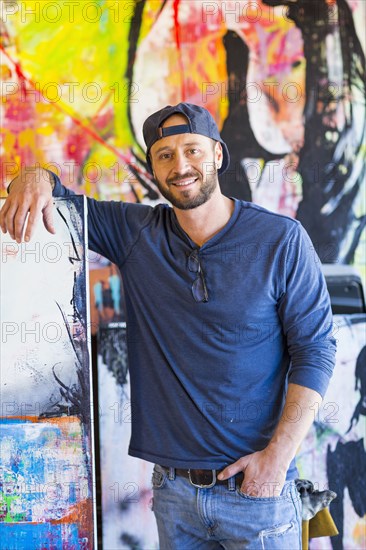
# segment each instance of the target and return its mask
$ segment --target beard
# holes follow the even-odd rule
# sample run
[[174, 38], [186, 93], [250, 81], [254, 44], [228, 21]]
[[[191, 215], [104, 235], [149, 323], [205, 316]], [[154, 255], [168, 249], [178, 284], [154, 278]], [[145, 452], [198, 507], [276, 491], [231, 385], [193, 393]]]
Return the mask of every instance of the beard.
[[170, 189], [172, 184], [167, 179], [167, 184], [163, 185], [157, 178], [156, 182], [159, 190], [162, 195], [166, 199], [175, 207], [182, 210], [187, 210], [196, 208], [207, 202], [210, 198], [218, 185], [218, 177], [217, 168], [215, 171], [207, 175], [205, 181], [202, 181], [200, 174], [192, 171], [174, 178], [174, 181], [177, 182], [186, 178], [198, 178], [198, 181], [201, 181], [201, 185], [197, 193], [192, 196], [191, 190], [182, 191], [179, 199]]

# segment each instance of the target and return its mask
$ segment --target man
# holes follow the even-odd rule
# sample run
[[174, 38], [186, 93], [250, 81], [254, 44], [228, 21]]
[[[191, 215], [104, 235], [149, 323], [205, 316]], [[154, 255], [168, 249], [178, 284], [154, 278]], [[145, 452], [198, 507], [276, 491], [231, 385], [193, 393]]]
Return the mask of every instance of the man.
[[[161, 550], [267, 548], [301, 549], [301, 510], [294, 483], [296, 475], [295, 453], [311, 424], [326, 389], [334, 364], [335, 343], [331, 335], [332, 322], [328, 293], [311, 242], [297, 221], [265, 210], [253, 204], [227, 198], [220, 193], [217, 176], [229, 166], [229, 153], [210, 114], [204, 108], [185, 103], [169, 106], [150, 116], [143, 125], [147, 162], [163, 195], [174, 205], [151, 206], [88, 199], [89, 247], [105, 256], [120, 267], [125, 285], [132, 409], [132, 432], [129, 454], [156, 463], [153, 476], [154, 504]], [[30, 239], [35, 224], [42, 214], [45, 227], [53, 233], [51, 185], [54, 197], [72, 194], [56, 177], [44, 172], [40, 183], [19, 177], [11, 183], [8, 198], [0, 215], [0, 226], [18, 241]]]

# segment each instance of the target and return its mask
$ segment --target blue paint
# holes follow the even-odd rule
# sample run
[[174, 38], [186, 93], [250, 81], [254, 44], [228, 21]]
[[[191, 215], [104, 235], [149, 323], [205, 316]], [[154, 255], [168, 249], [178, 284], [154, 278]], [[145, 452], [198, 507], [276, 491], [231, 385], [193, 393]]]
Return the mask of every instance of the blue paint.
[[[79, 488], [78, 481], [81, 474], [74, 461], [71, 465], [68, 456], [64, 456], [58, 445], [65, 437], [59, 427], [45, 423], [6, 422], [2, 425], [0, 420], [0, 446], [5, 445], [6, 452], [0, 455], [0, 522], [10, 525], [24, 525], [19, 522], [38, 522], [41, 518], [47, 522], [60, 519], [66, 515], [70, 507], [79, 501]], [[9, 550], [7, 546], [3, 546], [0, 538], [0, 548]], [[76, 445], [81, 445], [76, 433]], [[73, 434], [75, 428], [70, 428], [70, 433]], [[70, 435], [70, 446], [74, 437]], [[63, 529], [67, 534], [67, 526]]]
[[5, 424], [3, 425], [12, 424], [16, 424], [33, 423], [32, 421], [25, 418], [20, 418], [4, 417], [0, 417], [0, 425]]
[[66, 524], [55, 525], [48, 523], [31, 524], [23, 523], [18, 523], [10, 524], [0, 523], [0, 547], [7, 550], [63, 550], [77, 550], [81, 548], [87, 548], [83, 544], [78, 535], [78, 529], [76, 524]]

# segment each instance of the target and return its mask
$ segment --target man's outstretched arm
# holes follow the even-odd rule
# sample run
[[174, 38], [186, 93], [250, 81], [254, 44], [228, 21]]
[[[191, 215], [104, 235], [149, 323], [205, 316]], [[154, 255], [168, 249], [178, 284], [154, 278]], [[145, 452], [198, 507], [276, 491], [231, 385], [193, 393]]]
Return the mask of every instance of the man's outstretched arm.
[[0, 225], [3, 233], [9, 232], [11, 238], [20, 243], [24, 234], [24, 240], [28, 242], [31, 238], [35, 228], [41, 217], [46, 228], [49, 232], [54, 234], [55, 230], [53, 220], [53, 205], [52, 192], [54, 183], [52, 176], [47, 170], [38, 167], [33, 169], [28, 168], [20, 172], [17, 177], [13, 179], [8, 188], [9, 194], [2, 209], [0, 211]]

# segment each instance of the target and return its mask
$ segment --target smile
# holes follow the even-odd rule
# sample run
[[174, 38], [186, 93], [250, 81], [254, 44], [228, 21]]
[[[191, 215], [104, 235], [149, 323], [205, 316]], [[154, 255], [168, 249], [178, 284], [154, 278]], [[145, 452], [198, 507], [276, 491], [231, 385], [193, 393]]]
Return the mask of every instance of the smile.
[[182, 180], [184, 181], [172, 182], [171, 184], [178, 187], [185, 187], [190, 185], [194, 183], [199, 179], [197, 178], [190, 178], [192, 179]]

